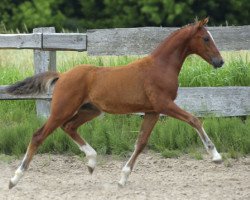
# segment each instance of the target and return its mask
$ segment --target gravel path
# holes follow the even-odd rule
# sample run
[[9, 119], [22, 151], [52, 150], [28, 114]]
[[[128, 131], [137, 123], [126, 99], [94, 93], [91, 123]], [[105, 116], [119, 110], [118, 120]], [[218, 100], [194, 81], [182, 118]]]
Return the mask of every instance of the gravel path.
[[230, 160], [225, 164], [213, 164], [207, 155], [203, 160], [197, 160], [193, 159], [188, 156], [183, 156], [177, 159], [166, 159], [154, 153], [148, 152], [142, 154], [139, 158], [136, 168], [130, 177], [127, 185], [123, 188], [117, 187], [117, 182], [120, 177], [120, 171], [126, 160], [115, 159], [110, 156], [98, 156], [98, 165], [93, 175], [89, 175], [84, 160], [76, 156], [56, 155], [36, 155], [32, 162], [28, 171], [16, 187], [11, 190], [8, 189], [8, 182], [10, 178], [19, 164], [21, 160], [13, 160], [10, 162], [0, 161], [0, 200], [14, 200], [19, 199], [26, 200], [33, 199], [37, 200], [46, 199], [58, 199], [90, 200], [135, 199], [142, 200], [146, 199], [155, 200], [169, 199], [178, 200], [192, 199], [193, 200], [210, 199], [214, 200], [221, 199], [250, 200], [250, 156], [236, 160]]

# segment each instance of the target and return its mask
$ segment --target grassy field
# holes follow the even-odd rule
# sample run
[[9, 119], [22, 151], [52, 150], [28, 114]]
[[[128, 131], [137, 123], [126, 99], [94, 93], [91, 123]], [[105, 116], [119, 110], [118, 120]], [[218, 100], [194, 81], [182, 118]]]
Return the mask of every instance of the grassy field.
[[[244, 51], [240, 52], [223, 52], [226, 63], [223, 68], [216, 70], [196, 56], [189, 57], [186, 61], [179, 78], [181, 86], [250, 86], [250, 52]], [[133, 150], [134, 143], [142, 120], [140, 116], [114, 116], [106, 114], [105, 116], [96, 119], [80, 128], [81, 135], [101, 154], [109, 154], [126, 155]], [[43, 124], [43, 119], [38, 119], [35, 114], [35, 106], [34, 101], [0, 101], [0, 124], [1, 128], [0, 135], [0, 153], [12, 155], [20, 155], [24, 153], [33, 132]], [[197, 159], [202, 159], [203, 148], [199, 138], [194, 130], [187, 125], [174, 119], [163, 117], [157, 124], [150, 139], [149, 148], [161, 153], [164, 157], [176, 157], [183, 153], [188, 153]], [[231, 157], [237, 158], [238, 156], [250, 153], [250, 116], [243, 120], [240, 118], [213, 118], [209, 117], [203, 119], [205, 129], [216, 145], [219, 151], [224, 152]], [[0, 50], [0, 85], [9, 84], [33, 74], [33, 52], [29, 50]], [[66, 52], [59, 52], [57, 55], [57, 66], [59, 71], [63, 72], [79, 64], [93, 64], [99, 66], [115, 66], [127, 64], [138, 57], [88, 57], [86, 53]], [[40, 148], [39, 152], [43, 153], [48, 152], [59, 153], [72, 152], [77, 154], [81, 154], [76, 145], [59, 129], [55, 133], [51, 135]]]

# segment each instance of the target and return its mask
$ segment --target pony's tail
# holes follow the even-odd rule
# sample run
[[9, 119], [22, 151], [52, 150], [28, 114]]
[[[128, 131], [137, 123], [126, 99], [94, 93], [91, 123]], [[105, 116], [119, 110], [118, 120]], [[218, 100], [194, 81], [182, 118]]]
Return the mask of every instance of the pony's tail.
[[44, 72], [25, 79], [21, 81], [17, 82], [12, 85], [7, 86], [5, 90], [6, 93], [16, 95], [21, 95], [40, 94], [47, 93], [52, 90], [53, 87], [56, 82], [59, 78], [59, 73], [55, 72]]

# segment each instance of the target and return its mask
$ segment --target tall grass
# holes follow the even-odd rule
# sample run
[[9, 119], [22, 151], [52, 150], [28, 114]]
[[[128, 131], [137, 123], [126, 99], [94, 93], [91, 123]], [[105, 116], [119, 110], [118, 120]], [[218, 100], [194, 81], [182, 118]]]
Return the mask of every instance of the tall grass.
[[[185, 87], [214, 86], [250, 86], [250, 51], [240, 51], [238, 52], [221, 52], [226, 64], [222, 68], [215, 70], [213, 67], [197, 56], [191, 56], [187, 58], [185, 62], [179, 77], [179, 82], [180, 86]], [[0, 70], [1, 74], [0, 79], [0, 84], [8, 84], [32, 75], [34, 71], [33, 66], [33, 52], [30, 50], [0, 50]], [[126, 65], [139, 57], [137, 56], [106, 56], [102, 57], [94, 56], [87, 56], [87, 54], [83, 52], [57, 52], [57, 68], [59, 72], [64, 72], [79, 64], [92, 64], [98, 66], [115, 66]]]
[[250, 52], [243, 51], [241, 52], [225, 52], [221, 55], [225, 58], [225, 63], [223, 67], [219, 69], [215, 70], [207, 63], [203, 60], [194, 56], [188, 57], [180, 74], [179, 78], [180, 86], [188, 87], [205, 86], [250, 86]]
[[[95, 148], [99, 154], [110, 154], [125, 155], [133, 150], [136, 139], [139, 132], [139, 128], [143, 117], [133, 115], [121, 116], [122, 115], [115, 116], [106, 114], [106, 116], [97, 118], [81, 127], [79, 130], [80, 134]], [[24, 153], [34, 131], [43, 125], [43, 119], [38, 119], [34, 112], [30, 113], [28, 108], [22, 107], [13, 106], [13, 111], [5, 113], [0, 122], [1, 126], [0, 141], [0, 152], [11, 155], [20, 155]], [[233, 156], [238, 155], [244, 155], [250, 153], [250, 119], [249, 117], [244, 121], [238, 118], [209, 118], [203, 119], [205, 129], [215, 144], [219, 151], [228, 153]], [[167, 150], [172, 152], [177, 151], [183, 153], [188, 153], [195, 149], [202, 147], [202, 144], [196, 132], [187, 124], [171, 118], [162, 117], [157, 124], [152, 133], [149, 143], [149, 148], [164, 154]], [[46, 153], [50, 152], [59, 153], [72, 152], [77, 154], [81, 154], [78, 148], [72, 140], [59, 128], [55, 133], [51, 135], [39, 149], [39, 153]], [[0, 113], [4, 114], [3, 106], [0, 106]]]
[[[250, 86], [250, 62], [249, 60], [250, 52], [244, 51], [240, 52], [223, 52], [226, 63], [223, 68], [215, 70], [201, 59], [196, 56], [189, 57], [184, 64], [183, 69], [179, 78], [180, 86]], [[101, 154], [113, 154], [124, 155], [132, 151], [139, 129], [142, 120], [140, 116], [114, 116], [106, 114], [103, 118], [98, 118], [86, 124], [79, 129], [80, 134]], [[35, 104], [33, 100], [26, 101], [0, 101], [0, 153], [19, 155], [24, 153], [33, 132], [37, 129], [44, 123], [42, 119], [37, 118], [35, 112]], [[162, 118], [157, 124], [153, 132], [149, 142], [149, 147], [154, 150], [160, 152], [165, 156], [177, 156], [181, 153], [191, 153], [203, 146], [194, 130], [189, 126], [174, 119], [166, 118]], [[207, 118], [203, 119], [205, 128], [219, 150], [228, 153], [233, 157], [250, 153], [250, 117], [243, 121], [239, 118]], [[33, 74], [33, 55], [32, 51], [26, 50], [0, 50], [0, 85], [9, 84]], [[59, 71], [63, 72], [79, 64], [92, 64], [98, 66], [115, 66], [124, 65], [138, 58], [134, 56], [110, 57], [88, 57], [86, 53], [64, 52], [58, 52], [57, 57], [57, 66]], [[50, 136], [40, 148], [38, 152], [53, 152], [57, 153], [72, 152], [77, 154], [81, 153], [77, 147], [68, 136], [59, 129]], [[200, 158], [200, 154], [195, 154], [195, 157]]]

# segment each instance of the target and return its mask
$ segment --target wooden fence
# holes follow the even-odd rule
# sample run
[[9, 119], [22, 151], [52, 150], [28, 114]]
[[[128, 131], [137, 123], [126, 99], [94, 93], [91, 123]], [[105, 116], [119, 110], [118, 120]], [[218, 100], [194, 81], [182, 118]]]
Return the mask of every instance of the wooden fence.
[[[85, 33], [55, 33], [54, 27], [48, 27], [44, 28], [38, 28], [34, 29], [32, 34], [0, 34], [0, 49], [34, 49], [34, 63], [35, 73], [38, 73], [50, 70], [56, 71], [56, 51], [87, 51], [89, 55], [141, 55], [150, 53], [161, 41], [177, 28], [150, 27], [136, 28], [127, 28], [105, 29], [89, 30]], [[179, 94], [176, 103], [185, 109], [200, 116], [211, 114], [215, 116], [239, 116], [250, 115], [250, 87], [197, 87], [195, 88], [179, 88]], [[228, 27], [208, 27], [215, 40], [219, 50], [235, 51], [240, 50], [250, 50], [250, 26], [242, 26], [238, 27], [230, 26]], [[41, 116], [48, 116], [49, 112], [49, 103], [51, 98], [51, 94], [47, 94], [32, 96], [17, 96], [5, 94], [4, 91], [5, 86], [0, 86], [0, 99], [16, 100], [19, 99], [37, 99], [37, 114]]]

